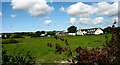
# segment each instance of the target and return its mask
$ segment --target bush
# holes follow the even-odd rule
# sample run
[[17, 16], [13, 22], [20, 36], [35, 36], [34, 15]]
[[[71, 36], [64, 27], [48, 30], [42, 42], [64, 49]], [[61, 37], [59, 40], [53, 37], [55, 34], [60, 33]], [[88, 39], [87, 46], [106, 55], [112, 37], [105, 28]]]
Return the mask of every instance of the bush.
[[3, 40], [2, 43], [3, 44], [15, 43], [20, 43], [18, 42], [20, 41], [11, 39], [9, 40]]
[[20, 50], [15, 56], [15, 54], [13, 55], [7, 54], [6, 49], [5, 51], [3, 47], [2, 54], [2, 65], [34, 65], [36, 61], [35, 57], [30, 54], [30, 51], [25, 51], [24, 48], [21, 52]]
[[14, 38], [24, 38], [22, 35], [18, 34], [17, 34], [12, 37]]

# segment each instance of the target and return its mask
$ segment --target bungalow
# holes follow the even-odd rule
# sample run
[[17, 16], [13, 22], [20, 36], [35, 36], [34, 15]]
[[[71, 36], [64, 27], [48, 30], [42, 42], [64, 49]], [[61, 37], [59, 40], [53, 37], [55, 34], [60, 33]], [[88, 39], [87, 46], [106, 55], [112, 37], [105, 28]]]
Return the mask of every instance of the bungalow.
[[91, 28], [89, 29], [80, 29], [77, 31], [77, 35], [82, 35], [91, 34], [100, 35], [98, 34], [103, 34], [103, 32], [101, 28]]
[[75, 33], [68, 33], [69, 36], [75, 36], [77, 34]]
[[102, 29], [98, 28], [94, 33], [96, 35], [103, 34], [103, 33]]
[[67, 35], [67, 31], [66, 33], [64, 29], [63, 31], [58, 31], [54, 34], [58, 36], [63, 36]]
[[0, 38], [7, 38], [9, 36], [7, 34], [3, 33], [1, 35], [0, 33]]
[[42, 37], [46, 36], [47, 33], [43, 34], [39, 35]]
[[82, 31], [80, 28], [76, 33], [78, 35], [83, 35], [88, 33], [86, 31]]

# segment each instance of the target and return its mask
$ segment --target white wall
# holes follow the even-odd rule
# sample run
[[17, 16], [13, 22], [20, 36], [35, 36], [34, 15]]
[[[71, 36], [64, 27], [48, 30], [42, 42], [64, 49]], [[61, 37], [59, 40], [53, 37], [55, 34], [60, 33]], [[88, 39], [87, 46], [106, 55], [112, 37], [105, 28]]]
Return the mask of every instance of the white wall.
[[75, 33], [68, 33], [68, 35], [75, 36], [77, 34]]
[[98, 28], [94, 33], [96, 35], [103, 34], [103, 31], [102, 30]]
[[83, 35], [83, 32], [81, 31], [77, 31], [77, 35]]

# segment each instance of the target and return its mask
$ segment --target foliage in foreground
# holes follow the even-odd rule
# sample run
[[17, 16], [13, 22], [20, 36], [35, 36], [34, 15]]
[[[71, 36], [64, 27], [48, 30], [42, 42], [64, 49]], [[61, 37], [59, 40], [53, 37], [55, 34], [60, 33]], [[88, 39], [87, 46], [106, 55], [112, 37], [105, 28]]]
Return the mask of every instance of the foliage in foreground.
[[30, 53], [30, 51], [25, 51], [23, 48], [23, 50], [18, 52], [17, 54], [11, 55], [7, 54], [6, 50], [5, 50], [3, 46], [2, 55], [2, 65], [34, 65], [36, 61], [34, 55], [33, 57]]

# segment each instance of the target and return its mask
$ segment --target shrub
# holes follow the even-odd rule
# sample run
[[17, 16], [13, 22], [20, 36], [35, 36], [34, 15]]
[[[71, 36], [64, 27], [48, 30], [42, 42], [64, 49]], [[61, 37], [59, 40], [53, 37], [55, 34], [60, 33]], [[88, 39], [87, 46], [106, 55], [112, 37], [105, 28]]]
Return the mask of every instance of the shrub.
[[15, 38], [24, 38], [23, 35], [19, 34], [16, 34], [12, 37]]
[[7, 54], [6, 49], [5, 51], [3, 47], [2, 54], [2, 65], [34, 65], [36, 61], [35, 57], [30, 54], [30, 51], [25, 51], [23, 48], [23, 50], [18, 52], [18, 53], [13, 55]]
[[15, 43], [19, 43], [19, 41], [17, 40], [11, 39], [9, 40], [4, 40], [3, 39], [2, 44], [8, 44]]

